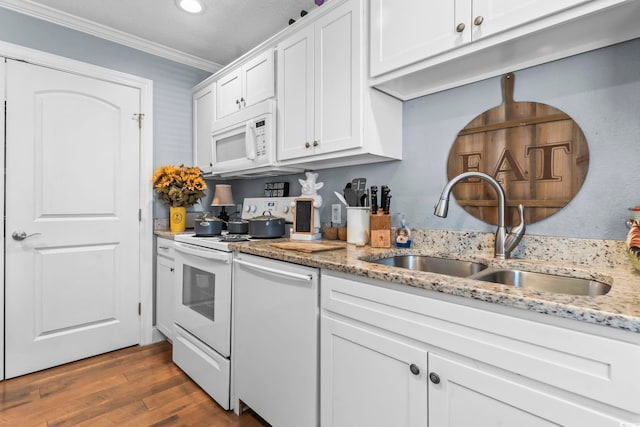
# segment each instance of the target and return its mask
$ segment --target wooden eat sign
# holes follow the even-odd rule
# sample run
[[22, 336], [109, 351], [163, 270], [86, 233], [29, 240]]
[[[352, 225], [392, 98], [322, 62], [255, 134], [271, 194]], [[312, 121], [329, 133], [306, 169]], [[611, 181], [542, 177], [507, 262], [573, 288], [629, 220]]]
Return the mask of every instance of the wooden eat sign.
[[[513, 97], [515, 78], [513, 72], [502, 77], [503, 103], [479, 115], [460, 131], [449, 153], [447, 171], [449, 180], [462, 173], [472, 171], [484, 172], [499, 181], [505, 190], [507, 198], [507, 225], [517, 224], [517, 204], [524, 204], [526, 224], [530, 224], [550, 216], [564, 207], [576, 194], [586, 178], [589, 160], [588, 146], [584, 134], [576, 123], [565, 113], [549, 105], [533, 102], [514, 102]], [[497, 197], [494, 189], [483, 180], [469, 179], [454, 185], [453, 193], [459, 205], [476, 218], [491, 224], [497, 224]]]

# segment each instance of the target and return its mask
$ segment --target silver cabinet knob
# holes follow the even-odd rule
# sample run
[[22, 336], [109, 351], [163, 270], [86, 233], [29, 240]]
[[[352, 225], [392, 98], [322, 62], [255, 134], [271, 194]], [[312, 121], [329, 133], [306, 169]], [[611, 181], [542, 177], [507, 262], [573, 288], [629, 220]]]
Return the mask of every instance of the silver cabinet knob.
[[477, 16], [474, 20], [474, 25], [478, 26], [482, 24], [484, 20], [485, 19], [481, 16]]
[[17, 241], [21, 241], [29, 237], [37, 235], [39, 235], [42, 233], [37, 233], [27, 234], [26, 232], [22, 231], [14, 231], [11, 236], [13, 239]]
[[316, 147], [319, 145], [319, 141], [315, 140], [313, 142], [313, 146]]
[[439, 384], [441, 380], [438, 374], [434, 372], [431, 372], [429, 375], [429, 379], [430, 379], [432, 383], [437, 384]]
[[459, 33], [463, 32], [466, 27], [464, 23], [459, 23], [456, 27], [456, 31]]
[[414, 375], [419, 375], [420, 371], [419, 367], [415, 364], [411, 364], [409, 368], [410, 368], [410, 372]]
[[305, 148], [310, 148], [310, 146], [311, 146], [309, 142], [306, 142], [305, 144]]

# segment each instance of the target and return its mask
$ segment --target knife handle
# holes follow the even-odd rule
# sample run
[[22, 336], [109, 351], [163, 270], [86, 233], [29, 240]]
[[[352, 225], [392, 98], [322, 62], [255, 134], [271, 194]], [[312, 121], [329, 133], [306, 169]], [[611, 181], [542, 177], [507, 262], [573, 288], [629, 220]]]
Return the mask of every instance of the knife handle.
[[376, 186], [372, 186], [370, 187], [371, 207], [371, 213], [375, 215], [376, 213], [377, 215], [378, 207], [378, 201], [377, 203], [378, 197], [377, 199], [378, 187]]
[[383, 213], [386, 215], [390, 214], [390, 207], [391, 195], [387, 193], [387, 195], [385, 199], [383, 210]]

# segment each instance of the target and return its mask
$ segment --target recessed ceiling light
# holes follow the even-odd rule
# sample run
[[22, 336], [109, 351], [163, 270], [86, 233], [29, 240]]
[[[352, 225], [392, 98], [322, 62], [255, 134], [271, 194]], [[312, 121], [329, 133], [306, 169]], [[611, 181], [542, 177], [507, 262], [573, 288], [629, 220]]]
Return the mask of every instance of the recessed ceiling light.
[[194, 14], [202, 13], [204, 7], [200, 0], [176, 0], [176, 4], [177, 4], [179, 8], [187, 12]]

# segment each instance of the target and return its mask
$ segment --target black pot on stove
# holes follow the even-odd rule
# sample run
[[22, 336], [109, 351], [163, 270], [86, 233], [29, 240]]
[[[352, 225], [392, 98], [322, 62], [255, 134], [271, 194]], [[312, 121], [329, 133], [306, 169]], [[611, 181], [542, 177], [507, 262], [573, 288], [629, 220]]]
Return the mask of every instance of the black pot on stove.
[[195, 218], [195, 230], [196, 236], [201, 237], [208, 237], [217, 236], [221, 234], [223, 221], [218, 218], [210, 216], [206, 211], [201, 218]]
[[270, 211], [265, 211], [262, 215], [249, 220], [249, 234], [255, 238], [279, 238], [285, 236], [285, 218], [277, 217], [271, 215]]

